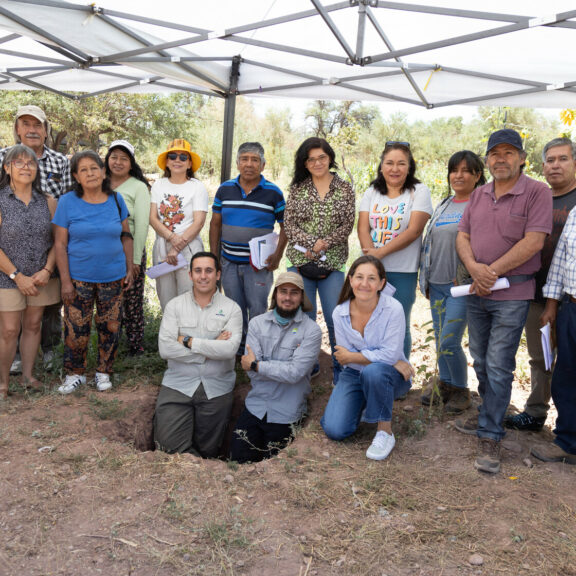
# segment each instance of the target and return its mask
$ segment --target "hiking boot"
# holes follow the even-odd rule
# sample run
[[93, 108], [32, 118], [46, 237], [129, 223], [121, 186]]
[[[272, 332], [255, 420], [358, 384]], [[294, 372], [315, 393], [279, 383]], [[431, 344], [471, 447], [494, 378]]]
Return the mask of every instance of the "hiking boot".
[[109, 374], [105, 373], [96, 372], [93, 383], [96, 387], [98, 391], [104, 391], [108, 390], [112, 388], [112, 384], [110, 380]]
[[450, 395], [444, 406], [444, 411], [449, 414], [459, 414], [470, 408], [472, 403], [470, 395], [470, 391], [468, 388], [454, 387], [450, 387]]
[[421, 404], [425, 406], [430, 406], [431, 403], [438, 405], [441, 400], [444, 405], [448, 401], [451, 394], [452, 388], [447, 385], [436, 376], [432, 376], [426, 383], [420, 396]]
[[488, 473], [494, 474], [500, 472], [500, 442], [489, 438], [478, 438], [478, 446], [477, 457], [474, 465], [477, 470]]
[[83, 375], [74, 375], [67, 375], [63, 384], [58, 387], [58, 392], [65, 395], [73, 392], [86, 383], [86, 377]]
[[478, 426], [478, 415], [475, 415], [466, 419], [462, 418], [457, 419], [454, 424], [455, 429], [465, 434], [472, 435], [476, 435]]
[[540, 431], [543, 427], [547, 417], [534, 417], [524, 411], [515, 415], [507, 415], [504, 419], [504, 425], [506, 428], [524, 431]]
[[388, 457], [395, 445], [395, 438], [393, 434], [389, 434], [384, 431], [378, 431], [375, 436], [370, 447], [368, 449], [366, 453], [367, 458], [374, 460], [383, 460]]
[[551, 442], [546, 444], [542, 444], [531, 448], [530, 453], [535, 457], [545, 462], [563, 462], [572, 465], [576, 465], [576, 455], [565, 452], [561, 447], [554, 443]]

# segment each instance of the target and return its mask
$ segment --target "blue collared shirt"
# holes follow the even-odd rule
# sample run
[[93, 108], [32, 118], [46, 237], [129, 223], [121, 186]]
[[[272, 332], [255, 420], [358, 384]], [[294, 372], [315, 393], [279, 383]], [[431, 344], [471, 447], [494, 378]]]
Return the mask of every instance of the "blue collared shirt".
[[[352, 352], [359, 352], [372, 363], [382, 363], [393, 365], [400, 360], [406, 361], [403, 349], [405, 330], [405, 318], [402, 306], [397, 300], [382, 293], [377, 305], [364, 329], [363, 335], [352, 327], [350, 312], [350, 301], [346, 301], [335, 308], [333, 315], [336, 343]], [[351, 363], [346, 366], [360, 371], [364, 370], [364, 365]]]

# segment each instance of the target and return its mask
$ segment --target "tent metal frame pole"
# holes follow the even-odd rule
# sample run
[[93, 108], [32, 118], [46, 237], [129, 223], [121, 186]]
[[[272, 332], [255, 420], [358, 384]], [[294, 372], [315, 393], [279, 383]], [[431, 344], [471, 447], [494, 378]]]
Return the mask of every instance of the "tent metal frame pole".
[[238, 88], [238, 82], [240, 74], [240, 70], [241, 56], [235, 56], [232, 61], [229, 92], [225, 100], [223, 130], [222, 152], [221, 169], [221, 183], [231, 178], [231, 171], [233, 148], [236, 99]]

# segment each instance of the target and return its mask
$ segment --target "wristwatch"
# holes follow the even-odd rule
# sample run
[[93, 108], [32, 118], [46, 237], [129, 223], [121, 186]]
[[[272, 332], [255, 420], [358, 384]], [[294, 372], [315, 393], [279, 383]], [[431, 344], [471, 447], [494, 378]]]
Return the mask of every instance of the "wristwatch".
[[258, 363], [257, 361], [253, 361], [250, 366], [250, 370], [256, 372], [258, 372]]
[[16, 276], [21, 272], [17, 269], [15, 269], [9, 276], [9, 277], [11, 280], [15, 280]]
[[191, 336], [185, 336], [183, 340], [183, 344], [186, 348], [190, 348], [189, 342], [193, 339], [192, 338]]

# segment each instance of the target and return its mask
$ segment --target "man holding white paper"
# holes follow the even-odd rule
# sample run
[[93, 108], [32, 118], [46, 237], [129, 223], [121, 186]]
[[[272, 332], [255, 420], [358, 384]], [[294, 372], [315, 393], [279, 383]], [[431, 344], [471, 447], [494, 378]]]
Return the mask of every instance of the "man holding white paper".
[[576, 209], [572, 209], [569, 215], [558, 243], [550, 268], [547, 281], [543, 289], [543, 294], [547, 299], [545, 309], [541, 319], [544, 324], [549, 323], [556, 326], [557, 358], [552, 378], [551, 389], [552, 398], [558, 413], [555, 430], [556, 437], [554, 442], [533, 447], [530, 452], [539, 459], [548, 462], [564, 462], [568, 464], [576, 465], [576, 294]]
[[[238, 177], [221, 184], [215, 196], [209, 234], [210, 250], [220, 258], [222, 269], [222, 286], [226, 295], [240, 305], [243, 316], [243, 339], [238, 353], [242, 353], [249, 320], [267, 311], [268, 296], [273, 283], [273, 271], [278, 267], [286, 245], [286, 239], [283, 226], [285, 203], [282, 191], [274, 184], [261, 176], [265, 166], [264, 148], [257, 142], [245, 142], [238, 148], [237, 159]], [[250, 264], [250, 239], [272, 233], [276, 222], [281, 226], [278, 243], [275, 253], [267, 259], [266, 266], [259, 271]]]
[[[475, 467], [482, 472], [495, 473], [500, 472], [500, 443], [504, 434], [503, 421], [510, 398], [515, 366], [515, 357], [526, 318], [530, 301], [534, 295], [534, 275], [540, 267], [540, 253], [546, 237], [552, 230], [552, 199], [546, 185], [529, 178], [522, 173], [526, 158], [520, 134], [510, 129], [495, 131], [489, 138], [486, 155], [486, 164], [493, 178], [491, 182], [474, 190], [459, 225], [456, 245], [459, 256], [473, 280], [467, 309], [470, 351], [479, 383], [479, 393], [482, 400], [478, 416], [468, 420], [457, 420], [456, 427], [461, 432], [478, 435], [478, 449]], [[498, 277], [506, 277], [510, 283], [509, 288], [492, 292], [492, 288]]]

